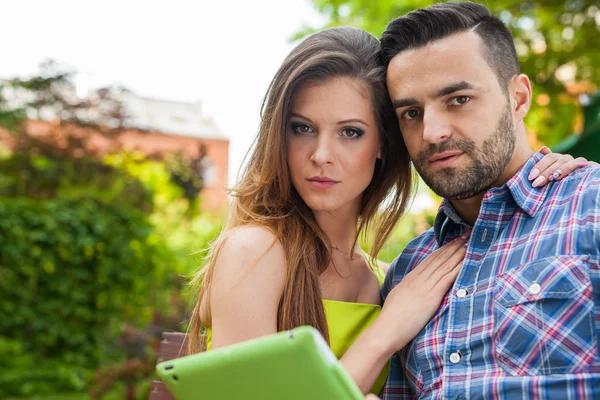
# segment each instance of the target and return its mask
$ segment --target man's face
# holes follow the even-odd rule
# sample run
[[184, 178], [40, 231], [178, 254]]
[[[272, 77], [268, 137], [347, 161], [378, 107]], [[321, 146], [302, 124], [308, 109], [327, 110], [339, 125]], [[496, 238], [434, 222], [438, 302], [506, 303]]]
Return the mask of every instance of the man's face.
[[513, 155], [515, 147], [515, 116], [508, 96], [502, 89], [494, 73], [483, 57], [483, 42], [475, 32], [464, 32], [436, 41], [418, 49], [401, 52], [392, 59], [387, 70], [387, 83], [390, 96], [395, 107], [403, 137], [415, 167], [425, 182], [439, 195], [449, 199], [464, 199], [472, 197], [487, 190], [497, 182]]

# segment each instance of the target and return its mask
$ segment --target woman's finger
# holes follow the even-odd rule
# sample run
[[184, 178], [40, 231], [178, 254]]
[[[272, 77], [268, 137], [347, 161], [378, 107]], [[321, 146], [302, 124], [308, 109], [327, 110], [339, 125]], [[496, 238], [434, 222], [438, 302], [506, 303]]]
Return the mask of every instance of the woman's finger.
[[550, 181], [559, 180], [567, 176], [571, 173], [577, 169], [582, 168], [590, 164], [589, 163], [588, 160], [582, 157], [577, 158], [569, 161], [562, 165], [558, 166], [558, 168], [554, 170], [552, 174], [549, 178]]
[[[417, 278], [425, 280], [430, 279], [433, 273], [446, 263], [453, 255], [465, 248], [466, 239], [459, 237], [436, 251], [440, 250], [434, 259], [430, 260], [426, 260], [429, 262], [425, 264], [418, 274], [415, 274], [415, 279]], [[418, 268], [421, 268], [420, 264]], [[432, 256], [430, 255], [428, 258]]]
[[589, 164], [586, 159], [581, 157], [576, 159], [569, 155], [561, 155], [556, 162], [549, 166], [546, 170], [541, 172], [539, 177], [534, 180], [532, 184], [533, 187], [539, 187], [555, 180], [559, 180], [565, 177], [575, 170]]
[[434, 286], [441, 280], [449, 273], [450, 273], [462, 265], [463, 263], [466, 252], [466, 248], [464, 246], [459, 249], [446, 260], [438, 269], [434, 271], [429, 278]]
[[546, 146], [542, 146], [539, 151], [542, 155], [547, 155], [553, 152], [552, 151], [552, 150]]
[[439, 257], [447, 252], [457, 245], [456, 241], [458, 238], [454, 240], [439, 248], [426, 257], [418, 266], [411, 271], [409, 275], [413, 274], [413, 276], [419, 275], [432, 263]]
[[554, 163], [548, 165], [546, 169], [540, 172], [538, 176], [533, 180], [532, 185], [534, 187], [539, 187], [543, 186], [547, 184], [555, 179], [557, 174], [562, 174], [561, 168], [565, 163], [562, 159], [557, 159]]
[[459, 263], [439, 280], [433, 290], [441, 290], [445, 295], [448, 291], [453, 285], [457, 277], [460, 272], [462, 267], [462, 263]]
[[[531, 170], [528, 176], [528, 180], [539, 183], [542, 180], [537, 178], [542, 177], [541, 173], [546, 170], [557, 161], [561, 155], [556, 153], [552, 153], [545, 156], [539, 161], [537, 162]], [[545, 176], [544, 179], [548, 179]]]

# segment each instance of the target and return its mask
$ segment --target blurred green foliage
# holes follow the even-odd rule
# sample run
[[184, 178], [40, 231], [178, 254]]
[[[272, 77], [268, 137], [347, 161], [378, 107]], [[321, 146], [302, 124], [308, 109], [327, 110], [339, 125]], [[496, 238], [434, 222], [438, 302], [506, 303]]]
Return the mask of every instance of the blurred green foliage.
[[220, 230], [222, 217], [203, 214], [183, 196], [183, 189], [173, 183], [163, 163], [145, 159], [143, 155], [122, 153], [108, 156], [102, 162], [95, 160], [59, 160], [19, 154], [0, 160], [0, 321], [0, 369], [11, 372], [0, 374], [0, 397], [38, 395], [87, 389], [94, 369], [124, 359], [124, 351], [119, 345], [119, 336], [125, 323], [143, 331], [160, 315], [162, 324], [156, 330], [185, 329], [185, 306], [191, 299], [185, 298], [173, 303], [172, 295], [181, 293], [182, 277], [196, 269], [201, 262], [202, 252], [191, 256], [195, 251], [206, 248]]
[[[598, 43], [600, 31], [600, 3], [596, 0], [550, 0], [542, 2], [506, 0], [483, 2], [512, 30], [523, 71], [530, 77], [533, 84], [534, 100], [526, 122], [532, 133], [531, 143], [536, 146], [542, 142], [551, 146], [573, 133], [582, 129], [579, 95], [583, 93], [594, 93], [600, 81], [600, 54]], [[408, 0], [404, 1], [386, 0], [373, 1], [367, 0], [312, 0], [315, 8], [329, 20], [325, 27], [347, 25], [362, 28], [380, 37], [389, 21], [412, 10], [429, 6], [437, 2], [433, 0]], [[292, 39], [298, 39], [322, 29], [324, 26], [312, 27], [306, 26]], [[536, 134], [539, 141], [534, 140]]]
[[0, 161], [0, 196], [33, 198], [39, 200], [57, 198], [76, 198], [80, 196], [91, 196], [100, 200], [111, 202], [119, 200], [122, 204], [149, 212], [153, 209], [152, 190], [134, 177], [123, 171], [101, 162], [90, 158], [78, 159], [55, 159], [23, 153], [17, 153]]
[[[98, 100], [110, 104], [110, 113], [106, 116], [115, 128], [107, 128], [76, 117], [95, 106], [82, 101], [72, 102], [62, 89], [70, 84], [70, 74], [54, 71], [54, 64], [49, 64], [40, 76], [26, 80], [14, 79], [0, 86], [0, 95], [17, 90], [33, 91], [30, 102], [19, 108], [10, 108], [4, 98], [0, 97], [0, 126], [10, 131], [13, 144], [0, 150], [0, 371], [0, 398], [44, 396], [88, 391], [95, 399], [110, 390], [139, 382], [141, 397], [146, 397], [149, 386], [148, 370], [152, 371], [155, 362], [152, 347], [163, 330], [184, 330], [189, 294], [183, 289], [184, 278], [198, 267], [207, 247], [220, 230], [223, 216], [201, 213], [198, 196], [203, 184], [198, 180], [200, 164], [188, 164], [175, 154], [169, 159], [150, 159], [142, 153], [114, 152], [104, 156], [94, 152], [85, 133], [100, 134], [107, 140], [117, 139], [122, 118], [119, 104], [110, 99], [110, 92], [102, 91]], [[52, 123], [52, 129], [46, 137], [32, 134], [26, 129], [25, 116], [48, 107], [57, 110], [61, 120]], [[130, 369], [139, 364], [139, 371]]]
[[584, 157], [592, 161], [600, 162], [600, 90], [593, 96], [583, 96], [585, 103], [583, 108], [584, 118], [584, 130], [579, 134], [574, 134], [568, 137], [557, 145], [553, 147], [553, 151], [567, 153], [571, 154], [575, 157]]
[[174, 258], [170, 264], [169, 268], [171, 272], [183, 275], [188, 275], [197, 269], [206, 253], [210, 243], [220, 232], [224, 217], [223, 213], [210, 213], [200, 212], [199, 201], [191, 201], [187, 198], [185, 189], [173, 182], [169, 166], [158, 160], [147, 160], [141, 152], [121, 153], [109, 155], [104, 158], [104, 163], [117, 169], [125, 172], [136, 181], [142, 183], [152, 194], [152, 213], [148, 215], [153, 227], [152, 239], [164, 244]]
[[[164, 269], [154, 261], [159, 251], [156, 244], [149, 240], [152, 227], [147, 219], [141, 212], [122, 206], [117, 202], [109, 202], [91, 198], [38, 200], [23, 198], [1, 198], [0, 203], [0, 235], [2, 242], [0, 257], [0, 290], [2, 297], [0, 304], [0, 331], [10, 351], [7, 358], [2, 357], [0, 368], [12, 374], [2, 374], [0, 381], [0, 395], [25, 395], [38, 393], [47, 386], [48, 393], [63, 389], [82, 389], [86, 378], [83, 372], [104, 361], [118, 357], [115, 340], [124, 321], [140, 325], [148, 321], [156, 304], [153, 294], [160, 286], [160, 280], [165, 279]], [[21, 363], [22, 371], [15, 367], [15, 361]]]

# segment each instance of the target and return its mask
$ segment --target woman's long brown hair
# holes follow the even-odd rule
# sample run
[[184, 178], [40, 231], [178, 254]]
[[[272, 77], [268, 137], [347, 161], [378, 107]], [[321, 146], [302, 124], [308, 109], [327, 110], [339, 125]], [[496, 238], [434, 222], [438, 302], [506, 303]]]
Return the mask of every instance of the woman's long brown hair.
[[291, 181], [287, 160], [287, 134], [290, 124], [291, 103], [295, 92], [304, 85], [337, 77], [351, 78], [369, 89], [382, 145], [382, 158], [377, 160], [373, 178], [363, 194], [357, 230], [359, 234], [376, 227], [374, 242], [370, 255], [374, 259], [404, 211], [413, 188], [409, 156], [400, 134], [397, 121], [385, 84], [385, 70], [382, 65], [378, 39], [366, 32], [355, 28], [342, 27], [324, 30], [309, 37], [296, 47], [285, 60], [270, 84], [262, 106], [260, 128], [246, 168], [232, 192], [233, 198], [224, 230], [211, 247], [206, 264], [194, 277], [192, 284], [199, 292], [190, 323], [190, 353], [199, 352], [199, 335], [203, 324], [201, 314], [207, 322], [211, 320], [209, 301], [212, 278], [216, 260], [230, 231], [237, 227], [251, 225], [269, 227], [284, 248], [287, 270], [284, 287], [278, 310], [277, 329], [281, 331], [304, 325], [312, 325], [328, 339], [328, 332], [318, 278], [332, 259], [330, 241], [317, 223], [311, 210], [297, 193]]

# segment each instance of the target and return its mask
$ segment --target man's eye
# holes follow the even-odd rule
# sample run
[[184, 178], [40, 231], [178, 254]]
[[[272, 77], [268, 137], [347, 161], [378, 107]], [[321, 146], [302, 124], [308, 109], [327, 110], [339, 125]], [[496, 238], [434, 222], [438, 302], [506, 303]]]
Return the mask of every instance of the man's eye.
[[417, 118], [420, 114], [420, 112], [418, 110], [414, 109], [409, 109], [402, 114], [402, 118], [404, 119], [411, 120]]
[[297, 134], [306, 134], [311, 132], [313, 130], [312, 129], [309, 125], [301, 123], [294, 123], [296, 124], [292, 124], [292, 131]]
[[451, 99], [451, 104], [454, 105], [463, 105], [470, 101], [470, 97], [468, 96], [458, 96]]

